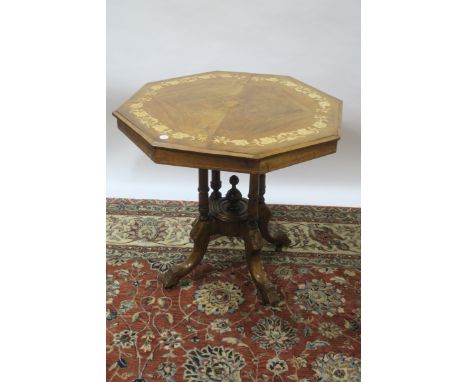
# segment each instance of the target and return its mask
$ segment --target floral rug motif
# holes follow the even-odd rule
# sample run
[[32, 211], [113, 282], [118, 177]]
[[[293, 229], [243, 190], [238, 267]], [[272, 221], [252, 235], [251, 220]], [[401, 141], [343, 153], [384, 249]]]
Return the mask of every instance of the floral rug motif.
[[185, 259], [193, 245], [189, 238], [191, 223], [198, 215], [196, 202], [118, 199], [107, 199], [107, 347], [107, 381], [151, 382], [155, 381], [226, 382], [251, 381], [360, 382], [360, 208], [271, 205], [272, 216], [271, 229], [281, 228], [291, 240], [291, 245], [276, 253], [273, 246], [265, 242], [262, 256], [265, 268], [282, 298], [278, 307], [268, 307], [260, 304], [246, 265], [242, 241], [235, 238], [213, 237], [202, 263], [173, 289], [165, 290], [162, 286], [162, 276], [169, 268]]

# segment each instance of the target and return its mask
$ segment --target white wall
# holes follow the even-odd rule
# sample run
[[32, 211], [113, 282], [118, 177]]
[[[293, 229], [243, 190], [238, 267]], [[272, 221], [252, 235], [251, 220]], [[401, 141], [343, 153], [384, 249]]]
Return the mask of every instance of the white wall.
[[[188, 1], [184, 0], [112, 0], [107, 3], [107, 196], [116, 197], [197, 200], [197, 170], [155, 164], [119, 131], [110, 113], [146, 82], [213, 70], [226, 70], [290, 75], [343, 100], [342, 137], [336, 154], [267, 174], [267, 202], [276, 203], [360, 206], [360, 0], [300, 0], [290, 1], [268, 0], [245, 0], [233, 2], [209, 0]], [[247, 194], [247, 175], [240, 175], [240, 190]], [[225, 191], [230, 174], [224, 173], [222, 180]]]

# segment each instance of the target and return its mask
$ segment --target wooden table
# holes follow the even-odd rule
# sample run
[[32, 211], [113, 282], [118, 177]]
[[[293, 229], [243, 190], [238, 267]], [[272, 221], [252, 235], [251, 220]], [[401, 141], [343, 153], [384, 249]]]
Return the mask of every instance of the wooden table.
[[[201, 261], [206, 251], [211, 235], [218, 234], [241, 237], [245, 244], [246, 258], [252, 278], [256, 285], [263, 303], [275, 305], [280, 299], [263, 268], [260, 256], [262, 245], [262, 237], [279, 249], [290, 242], [284, 233], [273, 235], [269, 233], [268, 224], [271, 214], [265, 202], [265, 173], [336, 152], [337, 142], [340, 136], [340, 129], [342, 102], [337, 99], [288, 76], [216, 71], [149, 83], [144, 86], [112, 114], [117, 118], [119, 129], [156, 163], [199, 168], [199, 216], [194, 223], [190, 235], [194, 242], [194, 249], [184, 262], [165, 273], [164, 284], [165, 288], [173, 287]], [[250, 173], [248, 200], [244, 198], [236, 187], [239, 180], [234, 174], [230, 179], [231, 187], [223, 198], [221, 192], [220, 171]], [[211, 195], [208, 186], [208, 170], [211, 170]]]

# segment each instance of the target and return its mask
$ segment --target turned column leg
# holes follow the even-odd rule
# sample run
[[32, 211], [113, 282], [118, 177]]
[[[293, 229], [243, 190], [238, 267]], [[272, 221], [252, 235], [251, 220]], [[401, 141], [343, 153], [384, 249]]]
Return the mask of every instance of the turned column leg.
[[198, 188], [199, 196], [199, 220], [204, 221], [209, 220], [209, 201], [208, 194], [209, 190], [208, 183], [208, 170], [204, 169], [199, 169], [199, 184]]
[[259, 227], [262, 237], [269, 242], [275, 245], [276, 251], [280, 251], [283, 246], [288, 246], [290, 243], [290, 241], [286, 234], [282, 232], [278, 232], [275, 236], [271, 235], [268, 229], [268, 224], [271, 218], [271, 212], [268, 207], [265, 203], [264, 195], [266, 190], [266, 175], [261, 173], [259, 181]]
[[261, 262], [261, 257], [262, 239], [258, 224], [259, 196], [259, 175], [251, 173], [250, 178], [248, 208], [248, 224], [242, 236], [245, 243], [246, 258], [249, 270], [253, 280], [257, 287], [262, 303], [272, 305], [276, 305], [279, 301], [279, 297], [275, 290], [274, 286], [269, 279], [265, 271]]
[[194, 242], [194, 247], [191, 253], [185, 261], [175, 266], [164, 274], [163, 284], [165, 288], [169, 288], [175, 286], [181, 278], [189, 273], [200, 263], [203, 258], [208, 246], [210, 236], [211, 222], [209, 216], [209, 205], [208, 194], [209, 190], [208, 185], [208, 170], [203, 169], [199, 169], [199, 185], [198, 189], [199, 193], [199, 217], [195, 222], [190, 234], [190, 235]]
[[210, 198], [214, 199], [218, 199], [222, 197], [220, 190], [222, 183], [221, 185], [220, 175], [220, 171], [216, 170], [212, 170], [211, 173], [211, 180], [210, 185], [212, 189], [211, 193]]
[[248, 199], [248, 222], [249, 228], [258, 228], [258, 221], [259, 217], [258, 213], [259, 199], [259, 188], [260, 184], [259, 179], [259, 174], [250, 174], [249, 188]]

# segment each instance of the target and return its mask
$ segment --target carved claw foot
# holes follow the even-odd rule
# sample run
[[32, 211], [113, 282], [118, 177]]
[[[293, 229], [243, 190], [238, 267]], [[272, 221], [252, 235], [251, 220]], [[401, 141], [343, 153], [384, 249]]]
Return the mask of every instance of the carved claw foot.
[[261, 302], [263, 305], [276, 306], [277, 306], [280, 301], [280, 298], [273, 285], [271, 285], [271, 287], [267, 289], [268, 290], [262, 292], [260, 288], [258, 289], [260, 298], [261, 298]]
[[281, 251], [284, 246], [288, 247], [291, 243], [290, 239], [287, 236], [284, 232], [278, 232], [275, 236], [271, 237], [273, 238], [273, 241], [270, 242], [275, 245], [275, 249], [277, 252]]
[[175, 271], [171, 269], [166, 272], [163, 277], [163, 284], [164, 288], [171, 288], [177, 285], [180, 279], [180, 277], [177, 277], [176, 272], [173, 272]]

